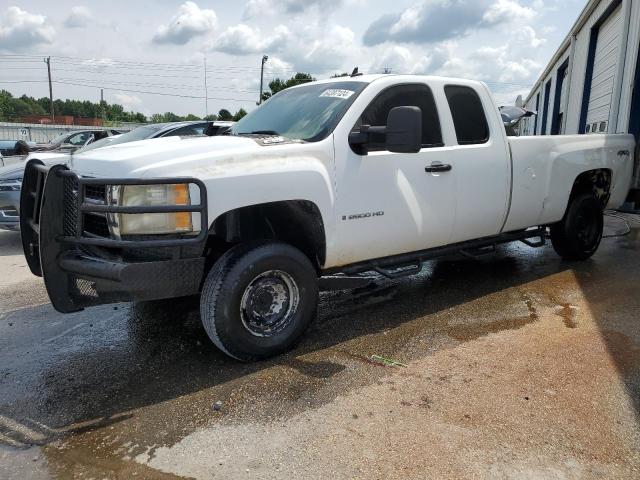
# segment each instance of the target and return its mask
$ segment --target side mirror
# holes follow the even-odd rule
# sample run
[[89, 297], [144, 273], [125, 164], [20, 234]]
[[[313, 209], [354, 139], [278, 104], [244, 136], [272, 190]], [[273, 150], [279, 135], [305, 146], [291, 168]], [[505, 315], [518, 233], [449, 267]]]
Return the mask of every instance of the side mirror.
[[385, 134], [385, 147], [387, 151], [398, 153], [416, 153], [420, 151], [422, 147], [422, 115], [420, 107], [408, 106], [402, 106], [391, 109], [388, 115], [386, 126], [376, 126], [362, 125], [359, 131], [352, 131], [349, 135], [349, 143], [353, 151], [360, 155], [366, 155], [368, 151], [367, 147], [370, 141], [370, 135], [375, 134]]
[[422, 115], [420, 107], [410, 106], [402, 106], [391, 109], [388, 115], [386, 130], [386, 149], [391, 152], [404, 153], [416, 153], [420, 151], [422, 147]]

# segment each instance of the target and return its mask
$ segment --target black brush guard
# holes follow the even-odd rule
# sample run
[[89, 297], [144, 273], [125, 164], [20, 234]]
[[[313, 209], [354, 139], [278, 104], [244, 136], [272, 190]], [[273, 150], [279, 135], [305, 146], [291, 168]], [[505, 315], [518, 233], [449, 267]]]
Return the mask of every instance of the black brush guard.
[[[207, 237], [207, 207], [206, 188], [201, 181], [191, 178], [134, 179], [116, 178], [100, 179], [79, 177], [64, 165], [48, 166], [37, 160], [32, 160], [26, 165], [21, 194], [21, 210], [20, 223], [24, 253], [32, 273], [43, 277], [48, 294], [55, 309], [64, 313], [79, 311], [88, 306], [125, 301], [142, 301], [191, 295], [199, 292], [204, 270], [205, 260], [202, 255]], [[133, 214], [169, 212], [196, 212], [200, 214], [201, 229], [197, 236], [174, 238], [117, 239], [87, 231], [85, 223], [89, 218], [104, 217], [108, 214], [123, 213]], [[100, 203], [87, 201], [87, 191], [106, 189], [113, 185], [150, 185], [155, 184], [195, 184], [201, 193], [199, 205], [178, 205], [131, 207], [112, 205], [106, 200]], [[167, 257], [159, 260], [151, 253], [159, 250], [172, 253]], [[128, 252], [136, 252], [136, 261], [131, 261]]]

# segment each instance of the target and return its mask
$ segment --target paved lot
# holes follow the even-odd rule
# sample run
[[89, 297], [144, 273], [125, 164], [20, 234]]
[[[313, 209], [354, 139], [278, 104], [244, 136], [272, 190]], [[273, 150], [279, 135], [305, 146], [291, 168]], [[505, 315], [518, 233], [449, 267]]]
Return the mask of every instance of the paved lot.
[[[431, 262], [418, 277], [396, 281], [381, 280], [369, 291], [348, 291], [322, 295], [319, 318], [301, 345], [293, 353], [271, 361], [246, 365], [230, 361], [212, 347], [198, 321], [196, 305], [186, 300], [157, 306], [108, 305], [64, 317], [50, 307], [40, 280], [29, 276], [20, 254], [18, 234], [0, 233], [0, 478], [367, 478], [640, 478], [640, 224], [629, 235], [605, 239], [596, 257], [582, 264], [559, 261], [550, 246], [535, 250], [522, 245], [508, 246], [481, 260], [454, 258]], [[377, 354], [407, 364], [389, 368], [370, 359]], [[624, 232], [624, 223], [608, 218], [607, 233]], [[222, 401], [219, 412], [211, 407]]]

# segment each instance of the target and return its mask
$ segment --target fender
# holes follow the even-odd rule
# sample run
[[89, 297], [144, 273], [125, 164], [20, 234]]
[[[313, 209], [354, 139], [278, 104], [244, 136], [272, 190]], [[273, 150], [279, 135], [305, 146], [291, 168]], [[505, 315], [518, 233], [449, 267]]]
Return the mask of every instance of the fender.
[[[335, 222], [334, 214], [335, 192], [333, 177], [334, 161], [331, 135], [327, 140], [311, 144], [295, 144], [261, 147], [248, 152], [212, 159], [206, 162], [182, 162], [178, 171], [172, 170], [176, 176], [191, 176], [201, 179], [207, 188], [209, 229], [217, 218], [232, 210], [261, 204], [293, 200], [303, 200], [313, 203], [320, 213], [325, 229], [325, 243], [327, 251], [327, 262], [332, 257]], [[164, 164], [156, 164], [144, 169], [143, 177], [163, 176], [166, 168]]]

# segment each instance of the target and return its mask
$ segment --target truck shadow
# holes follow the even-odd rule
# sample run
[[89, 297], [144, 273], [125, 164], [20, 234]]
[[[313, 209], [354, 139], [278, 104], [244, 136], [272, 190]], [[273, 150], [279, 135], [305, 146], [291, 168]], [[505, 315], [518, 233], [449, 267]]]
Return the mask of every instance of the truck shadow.
[[[241, 364], [226, 357], [213, 347], [200, 324], [197, 302], [192, 299], [126, 306], [121, 318], [111, 319], [112, 328], [125, 330], [124, 334], [106, 341], [104, 345], [88, 342], [88, 347], [56, 359], [39, 373], [42, 401], [0, 411], [16, 422], [42, 426], [38, 438], [23, 435], [17, 428], [0, 428], [0, 433], [20, 444], [45, 444], [60, 435], [90, 431], [130, 418], [130, 412], [147, 406], [156, 405], [218, 386], [226, 392], [233, 381], [265, 372], [273, 372], [261, 378], [277, 383], [281, 402], [312, 395], [325, 381], [346, 368], [345, 363], [353, 360], [369, 363], [371, 354], [390, 356], [413, 339], [414, 325], [432, 330], [428, 335], [452, 337], [452, 341], [465, 341], [492, 332], [519, 327], [536, 320], [535, 309], [523, 298], [531, 314], [514, 322], [495, 323], [488, 319], [471, 329], [454, 332], [448, 325], [423, 318], [488, 295], [572, 269], [591, 306], [608, 348], [638, 412], [640, 407], [638, 330], [632, 325], [614, 329], [609, 324], [606, 293], [594, 277], [602, 275], [611, 279], [624, 294], [638, 299], [637, 286], [628, 284], [629, 272], [640, 268], [638, 229], [632, 235], [616, 240], [600, 256], [604, 257], [595, 267], [593, 261], [577, 264], [560, 261], [550, 247], [535, 250], [521, 246], [510, 246], [485, 259], [475, 260], [463, 258], [442, 259], [429, 264], [419, 276], [395, 281], [380, 279], [369, 290], [333, 292], [322, 295], [318, 319], [294, 352], [272, 360], [250, 364]], [[202, 399], [192, 404], [183, 402], [180, 416], [186, 418], [202, 409]], [[610, 271], [609, 264], [620, 263], [619, 252], [631, 249], [631, 260]], [[272, 380], [283, 370], [294, 371], [297, 375]], [[311, 379], [306, 385], [295, 385], [301, 377]], [[635, 298], [629, 308], [640, 308]], [[396, 329], [398, 334], [380, 335]]]

